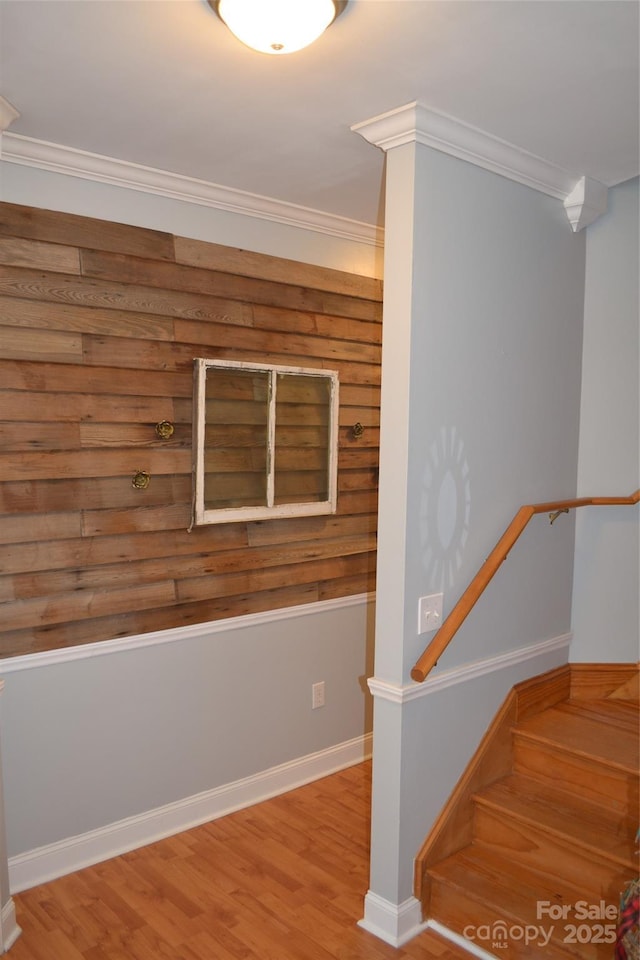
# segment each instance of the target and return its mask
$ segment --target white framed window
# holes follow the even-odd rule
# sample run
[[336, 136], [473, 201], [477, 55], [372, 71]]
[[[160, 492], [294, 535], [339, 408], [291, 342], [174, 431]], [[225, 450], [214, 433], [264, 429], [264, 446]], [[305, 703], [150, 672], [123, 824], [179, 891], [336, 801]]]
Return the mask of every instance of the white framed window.
[[334, 513], [337, 505], [339, 379], [335, 371], [237, 361], [194, 359], [194, 525], [286, 517], [307, 516]]

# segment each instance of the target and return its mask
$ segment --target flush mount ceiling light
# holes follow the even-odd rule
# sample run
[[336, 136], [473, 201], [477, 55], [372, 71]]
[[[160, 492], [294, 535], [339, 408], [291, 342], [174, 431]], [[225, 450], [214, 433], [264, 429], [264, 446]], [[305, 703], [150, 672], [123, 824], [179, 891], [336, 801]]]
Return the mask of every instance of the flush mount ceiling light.
[[211, 6], [235, 36], [246, 45], [262, 53], [279, 55], [292, 53], [304, 48], [316, 40], [344, 9], [347, 0], [268, 0], [208, 0]]

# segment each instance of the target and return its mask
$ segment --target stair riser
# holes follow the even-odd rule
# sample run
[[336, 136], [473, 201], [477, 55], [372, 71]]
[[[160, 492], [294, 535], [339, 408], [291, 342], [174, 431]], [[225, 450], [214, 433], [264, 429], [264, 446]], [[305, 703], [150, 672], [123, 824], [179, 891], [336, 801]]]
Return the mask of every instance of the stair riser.
[[514, 740], [513, 771], [540, 780], [570, 792], [575, 791], [586, 800], [593, 801], [615, 811], [624, 812], [638, 809], [639, 800], [638, 779], [637, 775], [606, 764], [602, 761], [566, 752], [553, 746], [527, 739], [516, 733]]
[[[469, 893], [435, 879], [432, 886], [432, 912], [438, 921], [488, 952], [506, 960], [596, 960], [610, 960], [613, 951], [610, 944], [603, 953], [595, 944], [564, 944], [560, 942], [565, 934], [563, 922], [535, 919], [535, 905], [529, 918], [514, 918], [503, 912], [499, 906], [475, 901]], [[548, 938], [550, 926], [554, 928], [555, 937]]]
[[557, 836], [544, 830], [541, 826], [530, 822], [522, 823], [510, 818], [508, 811], [496, 811], [478, 805], [475, 818], [475, 838], [499, 854], [526, 867], [537, 870], [548, 877], [551, 882], [556, 879], [567, 882], [584, 891], [584, 897], [591, 902], [605, 901], [617, 905], [620, 893], [626, 883], [634, 874], [634, 866], [623, 868], [605, 855], [590, 849], [584, 849], [572, 842], [570, 838]]

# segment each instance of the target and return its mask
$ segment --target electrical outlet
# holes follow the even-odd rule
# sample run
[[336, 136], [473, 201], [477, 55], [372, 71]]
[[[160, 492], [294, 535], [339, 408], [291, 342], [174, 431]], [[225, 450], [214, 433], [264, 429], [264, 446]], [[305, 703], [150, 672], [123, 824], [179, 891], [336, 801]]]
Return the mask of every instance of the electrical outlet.
[[443, 610], [443, 594], [439, 593], [419, 598], [418, 627], [418, 633], [419, 635], [435, 631], [439, 628], [442, 622]]
[[325, 682], [323, 681], [312, 684], [312, 709], [316, 709], [325, 706]]

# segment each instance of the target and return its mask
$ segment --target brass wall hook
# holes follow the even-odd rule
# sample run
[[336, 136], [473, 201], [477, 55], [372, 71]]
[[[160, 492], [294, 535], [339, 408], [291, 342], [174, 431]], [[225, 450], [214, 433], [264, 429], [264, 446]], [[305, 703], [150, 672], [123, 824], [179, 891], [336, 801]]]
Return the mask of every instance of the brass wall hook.
[[147, 472], [143, 471], [139, 471], [134, 474], [132, 481], [132, 486], [137, 489], [145, 489], [148, 487], [150, 480], [150, 476]]
[[356, 422], [351, 429], [351, 435], [353, 440], [358, 439], [362, 437], [364, 433], [364, 427], [361, 422]]
[[549, 518], [550, 524], [553, 524], [556, 519], [563, 513], [569, 514], [569, 508], [564, 508], [549, 514]]
[[173, 424], [166, 420], [157, 423], [155, 427], [155, 431], [157, 435], [160, 439], [169, 439], [173, 434], [175, 429]]

